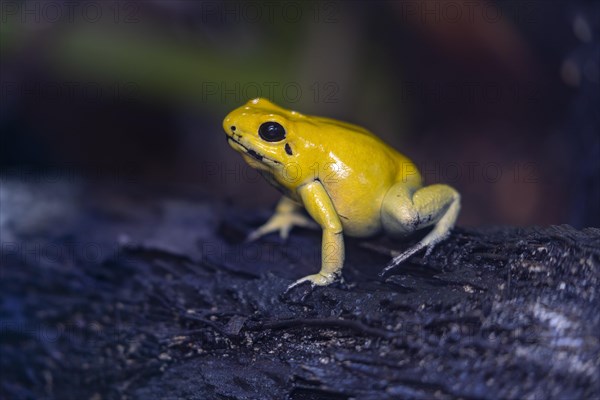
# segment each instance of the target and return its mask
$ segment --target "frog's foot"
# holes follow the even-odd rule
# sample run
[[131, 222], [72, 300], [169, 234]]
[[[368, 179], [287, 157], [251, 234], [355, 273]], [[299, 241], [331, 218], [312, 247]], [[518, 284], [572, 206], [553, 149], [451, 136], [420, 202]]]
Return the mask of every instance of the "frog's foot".
[[380, 272], [379, 276], [381, 277], [385, 275], [388, 271], [394, 268], [405, 261], [413, 255], [421, 250], [426, 247], [427, 249], [425, 254], [426, 258], [431, 252], [436, 244], [445, 239], [446, 236], [436, 237], [435, 241], [428, 243], [420, 242], [414, 246], [405, 251], [393, 258], [391, 262]]
[[266, 223], [250, 233], [246, 239], [246, 242], [251, 242], [267, 234], [274, 232], [279, 231], [280, 236], [283, 240], [287, 240], [289, 233], [294, 226], [298, 226], [313, 229], [317, 229], [319, 226], [314, 221], [299, 213], [277, 213], [270, 218]]
[[325, 274], [318, 273], [316, 274], [309, 275], [302, 278], [289, 285], [285, 292], [287, 292], [293, 288], [305, 282], [310, 282], [312, 287], [317, 286], [326, 286], [332, 283], [336, 280], [336, 274], [325, 275]]

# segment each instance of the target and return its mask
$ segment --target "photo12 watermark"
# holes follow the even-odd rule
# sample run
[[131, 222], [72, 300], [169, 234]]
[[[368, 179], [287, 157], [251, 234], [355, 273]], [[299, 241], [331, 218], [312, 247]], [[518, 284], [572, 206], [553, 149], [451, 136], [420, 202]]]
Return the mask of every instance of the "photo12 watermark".
[[28, 242], [14, 241], [5, 241], [0, 244], [0, 261], [3, 269], [10, 268], [21, 260], [25, 260], [29, 263], [40, 265], [53, 266], [64, 268], [73, 267], [79, 267], [83, 265], [96, 265], [109, 259], [118, 260], [125, 262], [128, 260], [127, 251], [120, 243], [102, 243], [94, 241], [70, 242], [26, 241]]
[[[431, 161], [416, 164], [424, 181], [441, 182], [452, 184], [460, 183], [469, 184], [480, 183], [493, 184], [498, 183], [502, 180], [507, 178], [514, 183], [528, 183], [532, 184], [539, 183], [540, 177], [540, 172], [538, 164], [533, 162], [527, 162], [502, 163], [491, 161], [483, 162], [477, 161], [455, 162], [445, 162]], [[407, 181], [415, 172], [411, 164], [401, 164], [399, 169], [407, 171], [402, 174]]]
[[[201, 262], [210, 262], [218, 259], [220, 264], [242, 265], [245, 263], [258, 264], [275, 269], [283, 265], [303, 263], [315, 266], [315, 273], [321, 265], [322, 256], [320, 243], [316, 243], [314, 247], [284, 245], [277, 241], [265, 240], [254, 241], [237, 246], [229, 246], [217, 241], [211, 241], [209, 240], [200, 242]], [[325, 259], [329, 253], [333, 253], [335, 249], [330, 249], [326, 251]], [[278, 238], [278, 233], [272, 234]]]
[[168, 9], [185, 10], [193, 14], [196, 20], [204, 24], [222, 23], [233, 24], [260, 24], [265, 25], [282, 24], [319, 23], [328, 24], [337, 23], [341, 20], [343, 2], [335, 1], [213, 1], [190, 2], [186, 0], [165, 1], [163, 5], [141, 0], [134, 1], [120, 0], [94, 0], [74, 1], [28, 0], [22, 1], [9, 0], [1, 2], [0, 19], [3, 23], [38, 24], [110, 23], [115, 24], [134, 24], [142, 22], [145, 10], [162, 6]]
[[[408, 162], [398, 164], [397, 169], [398, 182], [405, 182], [412, 181], [419, 175], [424, 182], [441, 182], [451, 184], [473, 184], [478, 183], [495, 184], [507, 180], [516, 184], [535, 184], [540, 182], [541, 176], [541, 170], [539, 165], [533, 161], [513, 162], [479, 161], [443, 162], [434, 160], [425, 162], [415, 163]], [[324, 184], [335, 185], [341, 183], [348, 178], [349, 172], [343, 163], [337, 162], [315, 162], [307, 165], [294, 161], [281, 163], [277, 171], [277, 178], [280, 183], [292, 186], [318, 179]], [[223, 183], [255, 183], [264, 179], [259, 172], [247, 164], [240, 162], [202, 162], [199, 169], [201, 181], [207, 181]]]
[[222, 23], [267, 24], [283, 23], [288, 24], [297, 24], [305, 22], [334, 24], [340, 21], [342, 2], [336, 1], [202, 1], [198, 12], [203, 23], [218, 22]]
[[74, 101], [88, 103], [93, 103], [103, 101], [113, 101], [130, 102], [139, 101], [142, 97], [140, 91], [140, 87], [137, 82], [129, 81], [122, 82], [118, 81], [108, 82], [82, 81], [39, 81], [35, 82], [19, 81], [3, 81], [0, 84], [0, 100], [4, 102], [9, 101], [13, 98], [21, 97], [25, 97], [33, 101], [58, 103]]
[[127, 333], [133, 330], [131, 326], [123, 325], [105, 326], [97, 322], [81, 322], [71, 321], [59, 322], [53, 325], [41, 323], [25, 323], [0, 321], [0, 337], [7, 335], [22, 335], [44, 343], [50, 343], [71, 342], [81, 344], [85, 344], [87, 348], [99, 345], [122, 343], [123, 344], [137, 342], [137, 339], [130, 338]]
[[201, 83], [199, 90], [201, 102], [220, 103], [227, 104], [231, 102], [240, 103], [251, 99], [260, 97], [272, 99], [281, 98], [288, 103], [297, 103], [302, 100], [309, 101], [316, 103], [339, 103], [341, 98], [341, 89], [339, 84], [334, 81], [314, 82], [304, 83], [293, 81], [282, 82], [272, 81], [254, 81], [250, 82], [230, 81], [205, 81]]
[[0, 20], [3, 24], [10, 23], [26, 24], [30, 25], [37, 24], [62, 24], [87, 23], [94, 24], [102, 22], [107, 22], [115, 24], [132, 24], [140, 22], [140, 10], [144, 3], [140, 1], [117, 1], [113, 0], [101, 1], [51, 1], [41, 0], [7, 1], [3, 0], [0, 5]]
[[473, 0], [465, 1], [417, 0], [406, 0], [387, 3], [394, 6], [398, 16], [403, 23], [410, 24], [432, 25], [439, 24], [452, 25], [479, 24], [522, 23], [527, 24], [539, 22], [546, 3], [538, 0], [532, 1], [509, 2], [497, 1], [479, 1]]
[[101, 181], [106, 183], [125, 184], [135, 184], [140, 182], [136, 165], [124, 165], [118, 166], [112, 165], [79, 167], [75, 165], [47, 165], [43, 170], [29, 166], [6, 166], [0, 167], [0, 177], [17, 182], [37, 185], [42, 184], [60, 184], [64, 183], [73, 184], [80, 184], [82, 180]]
[[544, 96], [540, 86], [532, 82], [516, 83], [502, 83], [491, 81], [453, 81], [449, 82], [429, 81], [409, 81], [401, 82], [396, 99], [402, 103], [411, 104], [420, 100], [425, 100], [435, 104], [442, 104], [469, 105], [482, 103], [487, 104], [499, 104], [503, 103], [520, 104], [529, 104], [540, 103]]

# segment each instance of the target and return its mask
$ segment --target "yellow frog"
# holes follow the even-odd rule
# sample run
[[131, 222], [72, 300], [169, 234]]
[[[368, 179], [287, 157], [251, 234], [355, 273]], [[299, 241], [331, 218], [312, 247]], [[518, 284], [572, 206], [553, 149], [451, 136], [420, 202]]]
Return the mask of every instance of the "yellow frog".
[[460, 194], [450, 186], [438, 184], [423, 187], [420, 174], [413, 163], [370, 132], [358, 126], [327, 118], [306, 115], [280, 107], [263, 98], [257, 98], [230, 112], [222, 122], [229, 145], [241, 154], [246, 162], [261, 173], [269, 182], [284, 194], [277, 206], [274, 215], [262, 226], [248, 236], [250, 241], [277, 230], [284, 239], [293, 226], [314, 227], [315, 223], [301, 212], [302, 206], [322, 229], [321, 268], [318, 273], [304, 277], [291, 284], [288, 289], [304, 282], [322, 286], [332, 283], [340, 276], [345, 256], [343, 234], [355, 237], [368, 237], [381, 231], [394, 236], [403, 236], [425, 227], [436, 225], [420, 242], [394, 258], [381, 274], [396, 266], [421, 249], [426, 248], [428, 254], [434, 245], [447, 237], [457, 218], [460, 208]]

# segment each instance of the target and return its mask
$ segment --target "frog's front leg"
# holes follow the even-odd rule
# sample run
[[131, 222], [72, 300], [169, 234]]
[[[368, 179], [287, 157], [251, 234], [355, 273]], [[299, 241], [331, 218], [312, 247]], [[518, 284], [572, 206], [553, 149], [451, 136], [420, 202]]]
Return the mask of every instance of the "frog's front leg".
[[333, 282], [341, 273], [345, 256], [342, 229], [342, 225], [330, 197], [320, 181], [316, 180], [308, 184], [302, 186], [297, 189], [305, 207], [308, 212], [318, 224], [322, 227], [323, 231], [321, 253], [321, 268], [319, 273], [307, 276], [298, 280], [289, 286], [288, 290], [295, 286], [307, 281], [313, 285], [324, 286]]
[[428, 255], [435, 245], [447, 237], [455, 223], [460, 209], [460, 194], [450, 186], [439, 184], [418, 188], [412, 188], [402, 183], [396, 183], [388, 192], [384, 198], [381, 212], [384, 229], [390, 234], [409, 234], [414, 231], [432, 225], [436, 226], [418, 243], [394, 258], [381, 273], [381, 275], [398, 265], [423, 248], [427, 248]]
[[286, 240], [292, 227], [297, 226], [305, 227], [315, 229], [319, 227], [315, 222], [308, 218], [301, 212], [302, 208], [301, 206], [287, 197], [283, 196], [276, 207], [275, 212], [271, 218], [266, 223], [250, 233], [246, 239], [246, 241], [253, 241], [269, 233], [279, 231], [281, 238]]

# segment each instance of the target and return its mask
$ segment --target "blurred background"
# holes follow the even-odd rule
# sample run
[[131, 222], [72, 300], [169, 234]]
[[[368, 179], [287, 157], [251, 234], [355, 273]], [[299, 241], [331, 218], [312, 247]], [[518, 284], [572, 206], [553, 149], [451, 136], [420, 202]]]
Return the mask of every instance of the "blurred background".
[[221, 121], [228, 111], [257, 96], [266, 97], [289, 109], [346, 120], [366, 127], [418, 163], [427, 183], [447, 182], [463, 194], [463, 210], [458, 224], [470, 226], [501, 224], [526, 226], [568, 223], [580, 228], [600, 225], [599, 52], [598, 1], [289, 1], [279, 2], [155, 1], [1, 1], [1, 33], [0, 154], [2, 174], [21, 181], [87, 179], [133, 186], [151, 184], [197, 192], [249, 207], [271, 207], [280, 195], [250, 169], [223, 139]]

